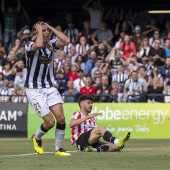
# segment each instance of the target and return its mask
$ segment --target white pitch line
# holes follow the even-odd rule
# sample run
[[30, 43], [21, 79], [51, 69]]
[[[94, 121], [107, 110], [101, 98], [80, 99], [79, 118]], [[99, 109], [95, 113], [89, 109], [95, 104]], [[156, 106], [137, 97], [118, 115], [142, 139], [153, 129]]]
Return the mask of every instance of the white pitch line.
[[[38, 155], [38, 153], [27, 153], [29, 154], [25, 154], [11, 155], [0, 155], [0, 158], [15, 157], [22, 157], [27, 156]], [[52, 154], [53, 153], [54, 155], [54, 152], [44, 152], [44, 154]], [[65, 151], [69, 153], [77, 152], [79, 151]]]

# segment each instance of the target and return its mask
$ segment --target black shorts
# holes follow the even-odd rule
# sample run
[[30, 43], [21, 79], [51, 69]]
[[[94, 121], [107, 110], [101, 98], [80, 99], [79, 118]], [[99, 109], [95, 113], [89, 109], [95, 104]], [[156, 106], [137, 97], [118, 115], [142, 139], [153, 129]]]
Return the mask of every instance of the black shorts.
[[95, 143], [91, 145], [88, 143], [88, 140], [90, 136], [91, 132], [93, 129], [90, 130], [80, 135], [79, 137], [76, 141], [76, 145], [78, 149], [78, 150], [82, 151], [88, 146], [92, 146], [93, 148], [97, 148], [101, 146], [102, 145], [107, 144], [99, 141], [99, 140]]

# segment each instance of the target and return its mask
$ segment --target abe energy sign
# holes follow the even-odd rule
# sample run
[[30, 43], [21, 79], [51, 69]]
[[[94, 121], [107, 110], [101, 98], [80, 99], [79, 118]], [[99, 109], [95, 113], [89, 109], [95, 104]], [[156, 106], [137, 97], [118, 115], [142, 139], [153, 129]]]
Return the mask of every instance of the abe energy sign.
[[109, 103], [107, 104], [100, 104], [94, 103], [93, 109], [92, 113], [101, 113], [101, 114], [98, 118], [98, 124], [101, 126], [106, 126], [108, 130], [114, 134], [116, 136], [122, 136], [125, 132], [130, 131], [131, 133], [131, 137], [134, 138], [170, 138], [170, 105], [168, 104], [157, 104], [159, 103], [151, 104], [145, 103], [139, 104], [141, 103], [116, 104]]
[[[92, 113], [101, 113], [101, 115], [97, 117], [97, 121], [99, 126], [105, 126], [113, 134], [117, 137], [121, 137], [125, 132], [130, 131], [131, 133], [131, 138], [146, 138], [150, 139], [157, 138], [170, 138], [170, 104], [163, 104], [155, 103], [156, 104], [145, 103], [93, 103]], [[75, 112], [80, 110], [77, 103], [64, 103], [64, 112], [66, 120], [66, 133], [65, 138], [70, 138], [71, 130], [69, 126], [69, 122], [72, 114]], [[40, 119], [29, 106], [28, 123], [28, 137], [31, 137], [32, 133], [33, 135], [42, 122], [41, 117]], [[53, 130], [49, 131], [44, 137], [50, 138], [54, 138], [55, 128]]]
[[28, 108], [28, 104], [26, 103], [0, 103], [0, 137], [27, 137], [27, 120]]

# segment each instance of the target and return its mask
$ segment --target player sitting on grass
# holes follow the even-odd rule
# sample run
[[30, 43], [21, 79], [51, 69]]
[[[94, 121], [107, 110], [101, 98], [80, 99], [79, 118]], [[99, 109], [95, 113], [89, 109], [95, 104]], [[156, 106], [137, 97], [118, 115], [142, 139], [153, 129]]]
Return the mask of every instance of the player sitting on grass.
[[[77, 146], [78, 150], [87, 152], [91, 152], [95, 151], [100, 152], [104, 152], [108, 151], [111, 152], [120, 151], [124, 146], [125, 142], [129, 139], [130, 135], [130, 132], [127, 132], [122, 138], [118, 139], [111, 134], [104, 126], [98, 127], [97, 128], [96, 116], [100, 116], [100, 113], [98, 113], [88, 114], [91, 112], [93, 103], [95, 99], [92, 95], [81, 95], [78, 102], [80, 108], [80, 112], [75, 112], [72, 116], [70, 122], [70, 128], [72, 128], [71, 142]], [[109, 142], [111, 143], [104, 143], [99, 140], [102, 136], [105, 141]]]

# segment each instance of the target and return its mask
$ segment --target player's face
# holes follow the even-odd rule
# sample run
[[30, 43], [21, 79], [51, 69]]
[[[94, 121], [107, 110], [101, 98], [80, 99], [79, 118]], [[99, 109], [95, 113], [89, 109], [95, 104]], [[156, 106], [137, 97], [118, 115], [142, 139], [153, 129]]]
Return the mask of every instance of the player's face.
[[93, 102], [89, 100], [85, 100], [84, 102], [83, 100], [82, 106], [84, 110], [88, 113], [90, 113], [92, 109], [92, 106]]
[[50, 40], [50, 31], [45, 24], [44, 26], [43, 24], [42, 33], [43, 31], [44, 41], [47, 42]]

